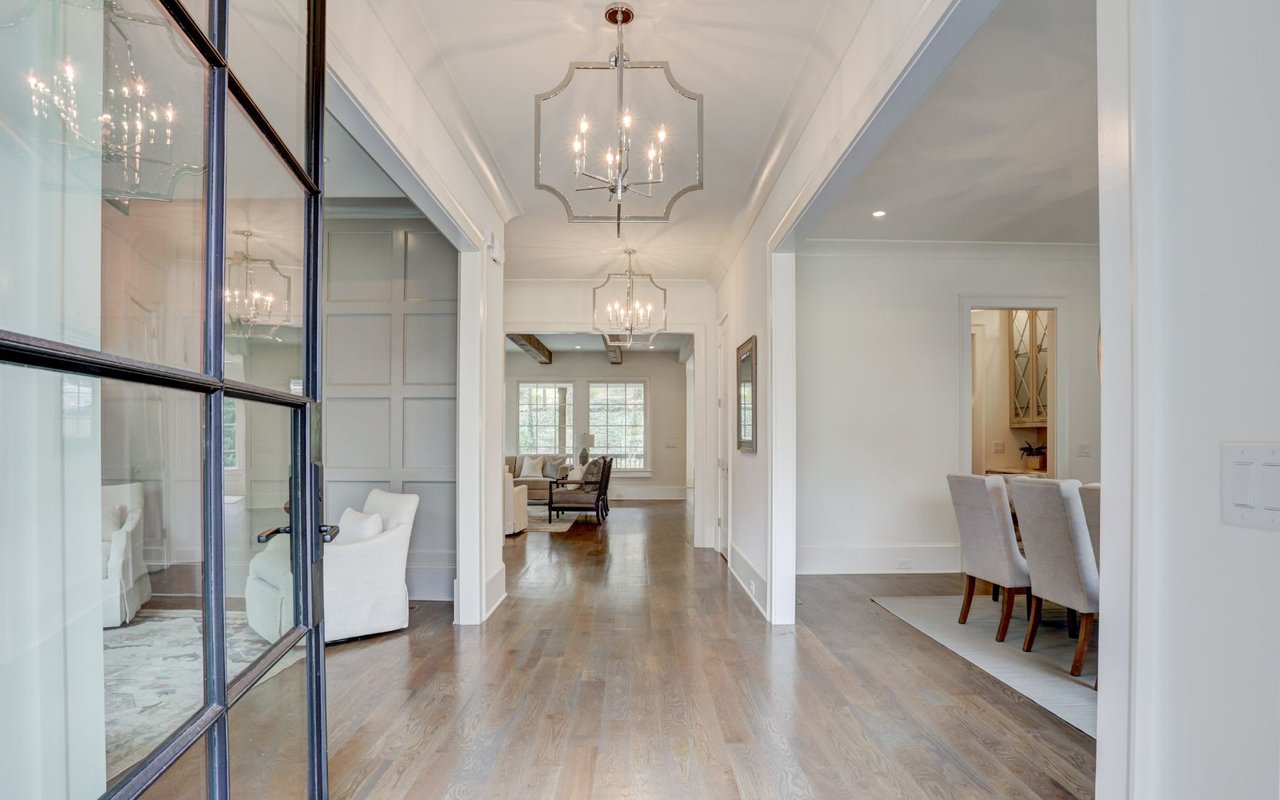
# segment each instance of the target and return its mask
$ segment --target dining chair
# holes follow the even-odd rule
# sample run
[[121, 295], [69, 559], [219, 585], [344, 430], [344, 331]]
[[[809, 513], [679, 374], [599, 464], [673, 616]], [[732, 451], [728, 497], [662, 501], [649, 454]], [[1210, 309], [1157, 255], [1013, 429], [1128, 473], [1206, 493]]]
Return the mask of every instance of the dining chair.
[[1018, 549], [1005, 482], [1003, 477], [951, 474], [947, 478], [960, 531], [961, 549], [965, 572], [965, 592], [958, 623], [966, 624], [978, 578], [1002, 589], [1001, 617], [996, 636], [997, 643], [1005, 640], [1017, 596], [1027, 593], [1031, 583], [1027, 561]]
[[1077, 480], [1019, 479], [1009, 484], [1013, 500], [1018, 510], [1019, 527], [1029, 567], [1032, 587], [1030, 619], [1023, 647], [1028, 652], [1032, 649], [1040, 621], [1043, 601], [1048, 601], [1079, 612], [1079, 632], [1070, 674], [1080, 676], [1098, 612], [1099, 580], [1098, 568]]
[[1100, 567], [1100, 483], [1092, 483], [1080, 486], [1080, 495], [1091, 540], [1096, 564]]

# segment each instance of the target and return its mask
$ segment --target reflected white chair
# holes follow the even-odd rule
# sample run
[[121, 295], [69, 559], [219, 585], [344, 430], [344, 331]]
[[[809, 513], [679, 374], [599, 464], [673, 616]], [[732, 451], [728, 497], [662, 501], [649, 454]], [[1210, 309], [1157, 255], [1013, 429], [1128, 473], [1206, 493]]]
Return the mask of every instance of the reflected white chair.
[[1031, 584], [1027, 562], [1018, 549], [1005, 482], [1001, 476], [985, 476], [953, 474], [947, 476], [960, 533], [962, 554], [965, 570], [965, 593], [958, 624], [966, 624], [975, 589], [976, 578], [986, 581], [1002, 589], [1002, 610], [995, 641], [1004, 642], [1007, 633], [1016, 597], [1027, 592]]
[[118, 627], [129, 622], [141, 607], [151, 596], [151, 584], [144, 558], [143, 526], [144, 502], [143, 484], [135, 482], [102, 486], [102, 615], [104, 628]]
[[1017, 479], [1009, 485], [1018, 511], [1019, 525], [1032, 580], [1031, 617], [1023, 647], [1024, 652], [1032, 649], [1040, 620], [1043, 601], [1049, 601], [1079, 612], [1080, 620], [1077, 645], [1070, 675], [1077, 676], [1081, 674], [1098, 610], [1099, 577], [1089, 529], [1080, 495], [1080, 482], [1075, 480]]
[[1093, 548], [1096, 563], [1100, 566], [1100, 484], [1092, 483], [1080, 486], [1080, 496]]
[[[382, 532], [364, 541], [343, 541], [341, 529], [335, 540], [324, 546], [324, 570], [325, 638], [328, 642], [402, 629], [408, 626], [407, 552], [420, 497], [413, 494], [400, 494], [374, 489], [368, 495], [362, 512], [379, 514], [383, 521]], [[292, 578], [289, 541], [284, 536], [277, 536], [251, 560], [245, 598], [249, 625], [264, 638], [274, 641], [293, 627]]]

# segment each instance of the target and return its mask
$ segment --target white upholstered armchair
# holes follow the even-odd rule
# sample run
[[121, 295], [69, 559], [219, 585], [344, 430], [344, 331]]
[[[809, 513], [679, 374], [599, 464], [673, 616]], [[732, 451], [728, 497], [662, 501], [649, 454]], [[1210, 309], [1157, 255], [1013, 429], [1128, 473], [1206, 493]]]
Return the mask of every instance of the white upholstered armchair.
[[129, 622], [151, 595], [151, 585], [143, 554], [143, 486], [140, 482], [102, 486], [102, 614], [104, 627], [117, 627]]
[[[420, 497], [412, 494], [398, 494], [376, 489], [370, 491], [361, 514], [345, 513], [339, 523], [339, 535], [324, 549], [324, 585], [325, 637], [328, 642], [406, 628], [408, 624], [407, 551]], [[249, 625], [264, 638], [274, 641], [293, 626], [292, 581], [289, 541], [278, 535], [250, 561], [245, 597]], [[369, 515], [378, 515], [374, 529], [361, 530], [370, 519]], [[348, 521], [359, 518], [357, 525]]]
[[959, 529], [966, 582], [959, 623], [966, 624], [975, 589], [975, 578], [986, 581], [1001, 589], [1002, 606], [996, 641], [1005, 641], [1017, 595], [1026, 593], [1031, 584], [1028, 565], [1018, 548], [1005, 481], [1001, 476], [986, 476], [950, 474], [948, 480]]

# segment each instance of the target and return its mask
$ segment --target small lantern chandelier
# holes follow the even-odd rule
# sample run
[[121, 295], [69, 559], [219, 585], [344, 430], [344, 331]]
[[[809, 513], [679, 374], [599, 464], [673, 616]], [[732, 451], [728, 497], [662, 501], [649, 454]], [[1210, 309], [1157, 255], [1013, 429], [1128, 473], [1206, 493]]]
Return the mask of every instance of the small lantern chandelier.
[[635, 272], [633, 266], [634, 249], [626, 249], [627, 268], [625, 273], [611, 273], [601, 285], [593, 289], [593, 331], [604, 335], [607, 345], [631, 348], [635, 344], [652, 344], [657, 335], [666, 330], [666, 289], [658, 285], [651, 274]]
[[[232, 255], [227, 261], [224, 294], [224, 306], [227, 337], [245, 339], [262, 338], [279, 341], [278, 330], [290, 319], [289, 298], [292, 291], [292, 279], [281, 270], [274, 259], [253, 257], [250, 252], [250, 241], [253, 234], [250, 230], [233, 230], [232, 234], [244, 237], [243, 250]], [[275, 294], [262, 288], [255, 270], [259, 266], [265, 266], [285, 283], [285, 295], [279, 320], [275, 320], [273, 309], [276, 305]]]
[[[702, 189], [703, 95], [688, 91], [674, 79], [668, 61], [632, 61], [624, 48], [624, 28], [636, 17], [633, 9], [625, 3], [612, 3], [605, 11], [605, 20], [616, 29], [616, 47], [605, 62], [572, 62], [561, 84], [535, 97], [535, 187], [552, 193], [561, 201], [571, 222], [614, 222], [620, 238], [622, 221], [669, 222], [672, 206], [685, 193]], [[608, 76], [614, 88], [609, 108], [602, 106], [602, 76]], [[614, 118], [596, 139], [591, 113], [600, 119]], [[543, 136], [543, 115], [553, 121], [549, 136]]]

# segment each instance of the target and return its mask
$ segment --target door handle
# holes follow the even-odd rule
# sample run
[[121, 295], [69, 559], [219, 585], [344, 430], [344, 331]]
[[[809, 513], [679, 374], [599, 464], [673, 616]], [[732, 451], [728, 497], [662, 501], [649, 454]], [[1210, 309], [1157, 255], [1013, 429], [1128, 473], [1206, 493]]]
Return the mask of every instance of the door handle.
[[288, 535], [292, 533], [290, 526], [285, 525], [269, 529], [258, 534], [256, 538], [258, 543], [263, 544], [267, 543], [274, 537], [281, 534]]
[[337, 525], [321, 525], [319, 528], [323, 541], [326, 543], [332, 542], [340, 533], [340, 527]]

